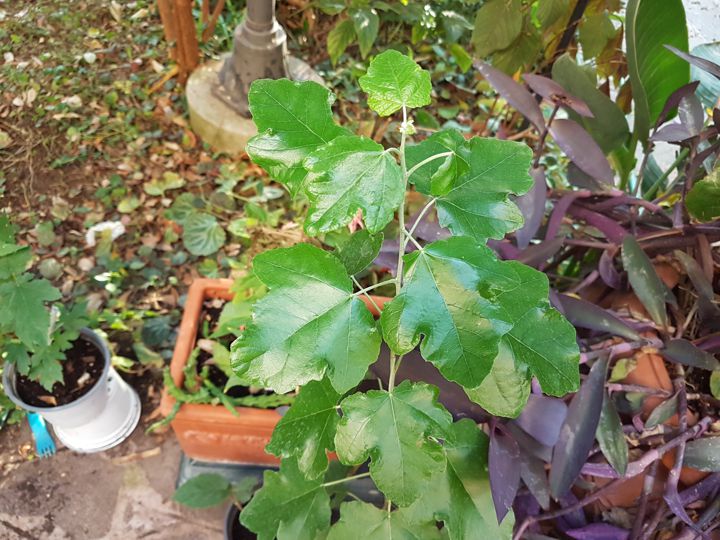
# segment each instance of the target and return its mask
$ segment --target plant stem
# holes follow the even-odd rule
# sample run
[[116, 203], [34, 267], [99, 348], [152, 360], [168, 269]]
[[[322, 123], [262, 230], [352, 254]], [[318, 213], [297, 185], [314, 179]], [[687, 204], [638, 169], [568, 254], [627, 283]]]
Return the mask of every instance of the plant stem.
[[[360, 290], [354, 293], [353, 293], [356, 297], [362, 294], [366, 294], [367, 292], [386, 285], [397, 282], [397, 278], [386, 280], [364, 288], [360, 288]], [[353, 276], [353, 280], [359, 288], [361, 286]]]
[[423, 248], [410, 234], [407, 230], [403, 230], [406, 237], [409, 241], [413, 243], [418, 250], [422, 250]]
[[[398, 232], [398, 241], [399, 247], [397, 269], [395, 280], [396, 292], [397, 297], [400, 293], [402, 285], [404, 256], [407, 243], [405, 224], [405, 200], [403, 196], [398, 212], [399, 231]], [[400, 153], [400, 164], [403, 177], [403, 190], [406, 190], [409, 176], [406, 163], [405, 147], [407, 136], [407, 110], [404, 105], [402, 110], [403, 120], [401, 131], [401, 140], [399, 149]], [[388, 384], [388, 392], [392, 393], [395, 383], [395, 376], [402, 356], [396, 359], [395, 354], [391, 352], [390, 357], [390, 372]]]
[[362, 473], [337, 480], [328, 482], [322, 484], [322, 487], [328, 487], [340, 484], [357, 479], [364, 478], [370, 476], [370, 472]]
[[550, 126], [556, 115], [561, 105], [556, 104], [553, 109], [544, 128], [540, 135], [540, 139], [539, 140], [536, 148], [534, 160], [532, 166], [533, 168], [537, 168], [544, 149], [545, 143], [549, 132]]
[[[362, 294], [367, 297], [370, 303], [374, 306], [378, 313], [381, 311], [379, 307], [373, 298], [368, 294], [367, 290], [363, 289], [361, 285], [354, 276], [350, 276], [353, 282], [360, 290], [356, 295]], [[373, 287], [381, 285], [382, 284], [375, 284]]]
[[400, 366], [400, 364], [404, 356], [402, 355], [395, 357], [395, 353], [391, 353], [390, 362], [390, 371], [388, 385], [388, 392], [390, 392], [394, 389], [395, 383], [396, 374]]
[[448, 152], [443, 152], [429, 157], [418, 163], [411, 168], [407, 173], [408, 178], [417, 170], [426, 164], [435, 160], [438, 159], [449, 156], [454, 153], [450, 151], [446, 151]]
[[423, 208], [419, 214], [411, 228], [408, 232], [409, 235], [412, 236], [422, 219], [432, 206], [436, 202], [437, 198], [432, 198]]

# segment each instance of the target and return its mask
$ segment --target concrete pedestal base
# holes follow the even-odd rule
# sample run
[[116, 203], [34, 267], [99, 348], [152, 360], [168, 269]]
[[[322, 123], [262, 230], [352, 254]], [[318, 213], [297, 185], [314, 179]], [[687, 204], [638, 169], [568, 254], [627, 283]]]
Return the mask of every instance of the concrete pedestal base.
[[[244, 117], [215, 95], [214, 89], [219, 84], [218, 74], [224, 62], [224, 58], [220, 60], [202, 65], [193, 72], [188, 81], [186, 91], [191, 127], [198, 136], [216, 150], [230, 154], [239, 154], [244, 152], [248, 140], [257, 133], [255, 126], [251, 119]], [[306, 63], [296, 58], [288, 57], [288, 67], [293, 80], [312, 80], [320, 84], [324, 84], [318, 74]]]

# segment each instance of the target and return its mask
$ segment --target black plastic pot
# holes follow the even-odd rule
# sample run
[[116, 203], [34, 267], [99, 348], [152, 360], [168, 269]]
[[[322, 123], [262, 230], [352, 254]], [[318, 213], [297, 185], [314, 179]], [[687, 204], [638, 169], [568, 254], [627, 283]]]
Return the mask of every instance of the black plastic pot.
[[254, 540], [258, 537], [242, 525], [239, 520], [240, 511], [236, 505], [232, 504], [228, 509], [225, 520], [224, 540]]

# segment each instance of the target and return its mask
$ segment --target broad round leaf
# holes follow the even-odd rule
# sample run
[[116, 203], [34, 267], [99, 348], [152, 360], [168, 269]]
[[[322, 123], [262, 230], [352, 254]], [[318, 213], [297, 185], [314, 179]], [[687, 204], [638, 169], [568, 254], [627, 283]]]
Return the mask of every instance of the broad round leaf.
[[352, 221], [358, 210], [362, 210], [364, 223], [370, 233], [378, 233], [391, 221], [404, 196], [404, 186], [402, 172], [393, 156], [385, 151], [381, 145], [366, 137], [348, 136], [338, 138], [319, 148], [305, 159], [304, 166], [315, 175], [307, 184], [307, 192], [310, 199], [310, 206], [305, 226], [307, 233], [313, 236], [319, 233], [339, 229]]
[[174, 501], [193, 508], [208, 508], [219, 505], [225, 501], [229, 495], [231, 490], [231, 486], [228, 480], [220, 474], [208, 473], [204, 473], [188, 480], [177, 489], [173, 496]]
[[330, 530], [327, 540], [346, 540], [352, 538], [361, 538], [365, 540], [385, 540], [389, 539], [406, 540], [426, 540], [441, 539], [440, 532], [434, 524], [427, 523], [423, 524], [414, 523], [406, 518], [403, 512], [399, 511], [388, 512], [371, 504], [358, 501], [343, 502], [340, 507], [340, 519]]
[[423, 357], [434, 364], [446, 379], [457, 382], [466, 388], [478, 388], [490, 371], [493, 360], [497, 354], [499, 340], [511, 327], [499, 309], [479, 292], [481, 285], [492, 276], [496, 287], [510, 288], [518, 281], [515, 272], [500, 265], [490, 250], [465, 237], [453, 237], [427, 245], [422, 251], [413, 252], [405, 257], [407, 266], [404, 285], [399, 295], [384, 307], [381, 322], [385, 340], [396, 354], [406, 354], [420, 343], [421, 335], [425, 336], [420, 349]]
[[368, 106], [382, 116], [388, 116], [403, 108], [417, 108], [430, 104], [431, 84], [429, 72], [424, 70], [410, 58], [394, 50], [387, 50], [375, 57], [370, 63], [367, 73], [359, 79], [360, 86], [368, 95]]
[[407, 506], [420, 497], [430, 486], [429, 482], [433, 474], [445, 470], [445, 454], [442, 446], [430, 437], [444, 439], [444, 432], [451, 425], [452, 417], [437, 401], [437, 388], [423, 383], [412, 384], [408, 381], [404, 381], [390, 392], [376, 390], [352, 395], [341, 402], [342, 418], [338, 426], [335, 441], [336, 453], [343, 464], [358, 465], [370, 459], [370, 474], [378, 488], [397, 505]]
[[331, 515], [329, 495], [322, 485], [322, 478], [315, 480], [306, 480], [294, 461], [286, 459], [282, 461], [279, 471], [264, 471], [263, 486], [242, 510], [240, 520], [243, 525], [257, 534], [259, 540], [314, 540], [329, 528]]
[[226, 238], [226, 233], [215, 217], [209, 214], [202, 212], [194, 212], [185, 219], [183, 226], [183, 233], [182, 237], [185, 248], [192, 254], [198, 256], [205, 256], [210, 255], [216, 252], [224, 245]]
[[252, 160], [266, 170], [272, 178], [286, 185], [291, 194], [295, 196], [303, 189], [308, 174], [303, 165], [304, 158], [316, 149], [338, 136], [349, 132], [334, 123], [331, 106], [335, 99], [334, 95], [325, 87], [314, 82], [296, 82], [285, 79], [276, 80], [262, 79], [252, 83], [248, 97], [250, 110], [259, 133], [248, 142], [247, 151]]
[[309, 244], [299, 244], [294, 247], [269, 251], [257, 256], [253, 263], [254, 272], [263, 283], [269, 287], [270, 292], [255, 304], [253, 322], [231, 347], [232, 366], [237, 375], [279, 393], [285, 393], [312, 380], [321, 380], [326, 373], [336, 392], [344, 393], [358, 384], [379, 354], [380, 336], [371, 313], [362, 301], [353, 294], [351, 281], [341, 262], [331, 254]]
[[340, 396], [326, 378], [321, 381], [311, 381], [303, 387], [290, 408], [274, 429], [270, 442], [265, 449], [279, 457], [294, 457], [297, 461], [299, 470], [308, 478], [317, 478], [327, 469], [328, 463], [326, 450], [332, 450], [336, 427], [340, 418], [336, 409]]

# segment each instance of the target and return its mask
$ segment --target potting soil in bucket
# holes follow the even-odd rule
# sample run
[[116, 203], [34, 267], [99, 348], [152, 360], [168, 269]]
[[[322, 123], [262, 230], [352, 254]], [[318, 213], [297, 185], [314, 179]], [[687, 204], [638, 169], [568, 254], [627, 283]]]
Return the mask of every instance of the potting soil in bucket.
[[18, 377], [12, 364], [6, 366], [3, 375], [3, 384], [9, 398], [21, 408], [40, 414], [52, 427], [58, 439], [71, 450], [82, 453], [89, 453], [103, 451], [118, 445], [130, 435], [139, 421], [141, 409], [138, 395], [117, 373], [111, 365], [111, 355], [103, 339], [91, 330], [83, 329], [80, 338], [96, 349], [102, 361], [102, 372], [91, 388], [83, 393], [78, 398], [56, 406], [42, 406], [36, 403], [31, 404], [19, 396], [17, 385]]

